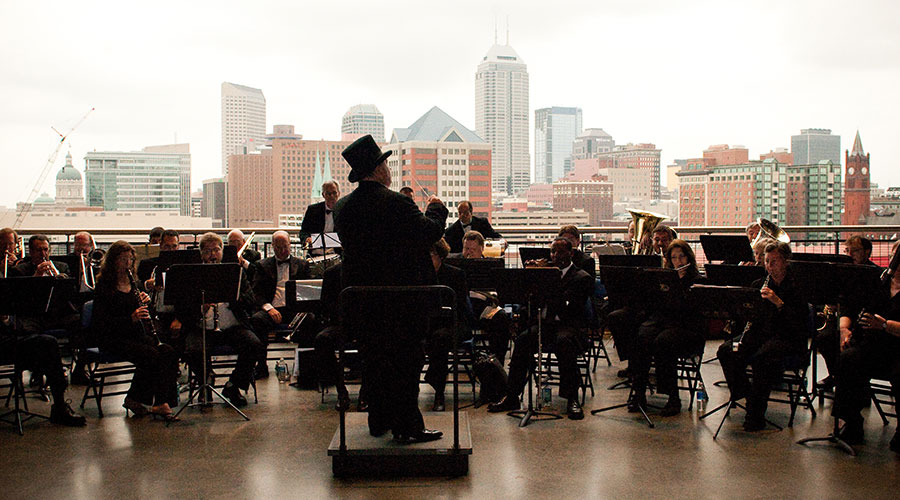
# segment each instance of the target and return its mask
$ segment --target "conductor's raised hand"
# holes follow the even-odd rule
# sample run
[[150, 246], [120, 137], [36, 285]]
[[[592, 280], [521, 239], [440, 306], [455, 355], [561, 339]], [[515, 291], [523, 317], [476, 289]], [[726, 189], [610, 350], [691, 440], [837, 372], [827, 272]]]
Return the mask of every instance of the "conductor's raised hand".
[[431, 195], [427, 198], [426, 202], [426, 206], [427, 206], [433, 203], [437, 203], [443, 205], [445, 204], [442, 201], [438, 196], [434, 195]]

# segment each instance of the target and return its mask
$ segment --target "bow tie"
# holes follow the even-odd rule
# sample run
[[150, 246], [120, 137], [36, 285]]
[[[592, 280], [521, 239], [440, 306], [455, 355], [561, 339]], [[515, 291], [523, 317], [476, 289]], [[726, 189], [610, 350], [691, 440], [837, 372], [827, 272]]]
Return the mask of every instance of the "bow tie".
[[334, 213], [333, 212], [333, 210], [329, 209], [326, 209], [325, 211], [326, 215]]
[[283, 260], [278, 260], [276, 259], [277, 264], [280, 265], [286, 265], [290, 263], [290, 258]]

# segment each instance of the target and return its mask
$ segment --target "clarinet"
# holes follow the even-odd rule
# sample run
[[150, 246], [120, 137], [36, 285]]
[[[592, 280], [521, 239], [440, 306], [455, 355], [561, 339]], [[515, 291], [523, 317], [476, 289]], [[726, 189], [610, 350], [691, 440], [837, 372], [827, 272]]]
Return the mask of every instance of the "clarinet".
[[[141, 319], [140, 322], [142, 329], [145, 334], [150, 336], [157, 342], [157, 346], [164, 344], [160, 339], [157, 331], [152, 319], [148, 318], [149, 319]], [[141, 300], [140, 293], [137, 283], [132, 271], [129, 268], [128, 273], [129, 280], [131, 285], [132, 293], [137, 300], [139, 304], [144, 305], [144, 302]]]
[[[743, 330], [739, 338], [737, 343], [733, 344], [733, 350], [738, 351], [746, 335], [749, 331], [752, 326], [752, 321], [747, 321]], [[762, 285], [760, 290], [767, 288], [771, 278], [771, 275], [767, 275], [767, 276]]]

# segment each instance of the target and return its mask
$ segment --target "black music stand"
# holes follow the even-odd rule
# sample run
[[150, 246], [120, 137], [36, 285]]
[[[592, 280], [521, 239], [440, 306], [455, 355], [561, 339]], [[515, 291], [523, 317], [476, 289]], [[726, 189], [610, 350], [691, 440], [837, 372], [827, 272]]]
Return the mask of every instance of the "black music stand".
[[466, 282], [470, 290], [492, 290], [496, 289], [496, 284], [492, 275], [494, 269], [504, 268], [504, 260], [500, 258], [487, 258], [477, 259], [455, 258], [446, 258], [443, 263], [463, 269], [466, 278]]
[[[0, 280], [0, 314], [14, 316], [18, 315], [37, 316], [46, 315], [54, 301], [70, 298], [74, 295], [78, 280], [49, 277], [15, 277]], [[14, 409], [0, 415], [0, 420], [15, 426], [20, 436], [24, 434], [23, 424], [33, 418], [49, 419], [49, 417], [28, 411], [22, 379], [20, 364], [17, 359], [17, 351], [21, 338], [14, 330], [13, 349], [12, 355], [14, 367], [13, 393], [15, 402]], [[14, 320], [11, 329], [15, 328]]]
[[[498, 297], [501, 303], [514, 304], [525, 304], [530, 317], [532, 313], [533, 307], [537, 308], [538, 334], [537, 392], [539, 398], [542, 381], [542, 316], [550, 299], [558, 295], [561, 282], [561, 270], [555, 267], [539, 267], [541, 268], [497, 269], [492, 270], [493, 279], [497, 286]], [[534, 377], [532, 373], [528, 375], [528, 402], [526, 410], [513, 410], [506, 414], [520, 419], [519, 427], [526, 427], [531, 419], [542, 420], [561, 419], [562, 416], [554, 412], [542, 411], [540, 400], [536, 410], [534, 404], [533, 383]]]
[[631, 267], [654, 268], [662, 267], [662, 258], [658, 255], [652, 255], [641, 254], [637, 255], [597, 255], [598, 266], [621, 267]]
[[[703, 316], [711, 318], [749, 321], [757, 318], [767, 307], [768, 302], [762, 298], [758, 288], [732, 286], [704, 285], [695, 285], [691, 288], [690, 299], [692, 304]], [[746, 411], [746, 407], [731, 398], [729, 393], [729, 400], [700, 416], [699, 419], [703, 419], [725, 408], [725, 413], [712, 439], [716, 439], [725, 421], [733, 408], [737, 407]], [[766, 418], [767, 423], [781, 430], [780, 426]]]
[[705, 264], [704, 269], [706, 273], [708, 283], [712, 285], [750, 287], [754, 281], [765, 278], [767, 274], [764, 266], [744, 266], [728, 264]]
[[[868, 296], [879, 288], [879, 278], [884, 270], [874, 266], [832, 263], [828, 262], [800, 262], [791, 262], [791, 269], [799, 285], [812, 304], [839, 304], [853, 297]], [[857, 455], [852, 447], [838, 436], [839, 426], [837, 417], [833, 417], [834, 424], [832, 433], [826, 436], [800, 439], [796, 444], [804, 444], [812, 442], [827, 442], [835, 445], [852, 456]], [[840, 353], [840, 333], [835, 336]], [[840, 311], [838, 306], [837, 317], [840, 318]], [[815, 366], [817, 360], [813, 359], [811, 363]], [[814, 370], [814, 384], [816, 375]]]
[[[229, 303], [239, 300], [240, 282], [243, 269], [236, 263], [226, 263], [224, 264], [174, 264], [168, 270], [168, 291], [164, 302], [169, 305], [179, 304], [197, 307], [200, 312], [202, 351], [201, 359], [203, 360], [202, 372], [203, 384], [177, 412], [172, 421], [177, 420], [178, 415], [191, 405], [195, 397], [208, 391], [213, 393], [246, 420], [251, 419], [213, 387], [208, 378], [208, 363], [206, 333], [206, 321], [203, 311], [203, 304], [224, 302]], [[200, 406], [206, 406], [211, 403], [207, 401]]]
[[525, 267], [525, 262], [533, 260], [537, 260], [544, 259], [548, 261], [550, 260], [550, 248], [545, 246], [541, 247], [530, 247], [520, 246], [518, 249], [522, 267]]
[[793, 252], [790, 259], [795, 261], [816, 262], [826, 262], [844, 264], [853, 264], [853, 260], [851, 256], [843, 254], [829, 254], [817, 253]]
[[708, 261], [722, 261], [726, 264], [736, 264], [742, 262], [750, 262], [754, 261], [754, 257], [752, 249], [748, 240], [745, 235], [700, 235], [700, 242]]
[[[612, 288], [609, 293], [627, 297], [630, 302], [649, 303], [666, 308], [676, 308], [681, 305], [683, 300], [677, 271], [673, 269], [640, 268], [630, 267], [611, 268], [605, 265], [603, 269], [611, 279]], [[610, 406], [590, 411], [592, 415], [611, 410], [629, 406], [635, 395], [633, 385], [631, 385], [629, 395], [625, 403]], [[644, 405], [638, 405], [638, 409], [650, 428], [655, 428], [654, 424], [648, 415]], [[630, 380], [614, 384], [610, 389], [616, 388], [622, 384], [630, 384]], [[656, 408], [648, 403], [646, 406]]]

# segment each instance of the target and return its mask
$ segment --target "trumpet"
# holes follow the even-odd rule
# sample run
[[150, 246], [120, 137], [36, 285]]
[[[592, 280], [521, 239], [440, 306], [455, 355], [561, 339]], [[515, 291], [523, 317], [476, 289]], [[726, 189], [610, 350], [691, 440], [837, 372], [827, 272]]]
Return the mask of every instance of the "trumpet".
[[60, 276], [61, 273], [59, 271], [56, 267], [52, 260], [48, 259], [47, 258], [46, 262], [49, 262], [49, 268], [44, 272], [43, 276], [48, 276], [55, 277]]

